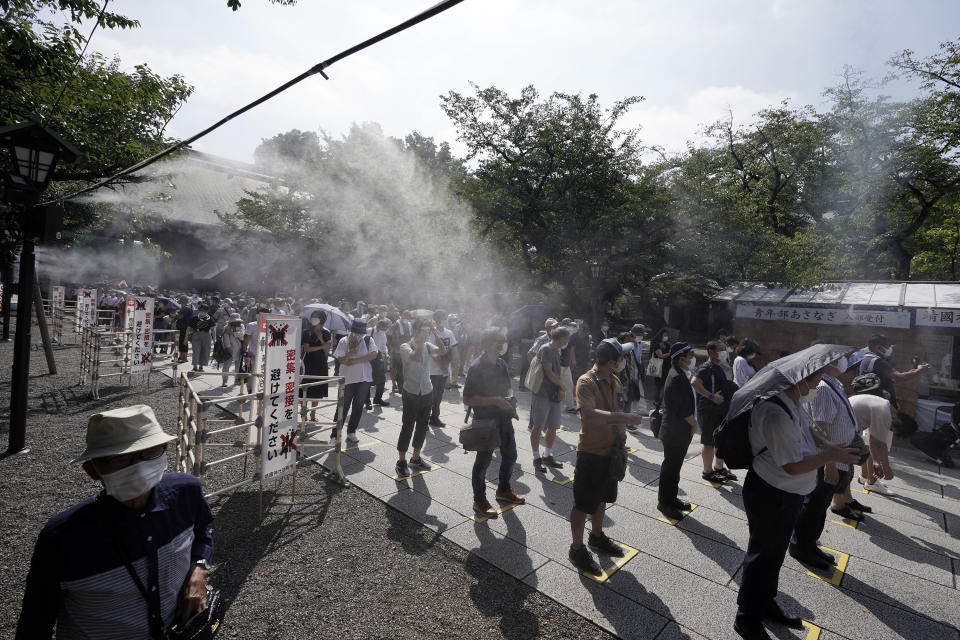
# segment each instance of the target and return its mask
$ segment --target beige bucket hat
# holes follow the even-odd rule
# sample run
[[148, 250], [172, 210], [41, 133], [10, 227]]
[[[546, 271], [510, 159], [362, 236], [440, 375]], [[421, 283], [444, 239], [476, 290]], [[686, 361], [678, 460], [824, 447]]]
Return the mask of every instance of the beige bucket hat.
[[149, 405], [133, 405], [126, 407], [107, 411], [92, 415], [88, 422], [86, 437], [86, 450], [72, 462], [83, 462], [97, 458], [139, 451], [175, 440], [175, 436], [165, 434], [152, 409]]

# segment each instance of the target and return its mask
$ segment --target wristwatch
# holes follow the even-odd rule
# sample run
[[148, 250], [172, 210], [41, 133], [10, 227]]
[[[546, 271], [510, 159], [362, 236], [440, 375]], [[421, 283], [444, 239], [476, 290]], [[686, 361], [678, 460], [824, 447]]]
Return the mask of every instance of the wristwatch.
[[193, 561], [193, 565], [198, 566], [208, 571], [211, 569], [210, 564], [206, 558], [200, 558]]

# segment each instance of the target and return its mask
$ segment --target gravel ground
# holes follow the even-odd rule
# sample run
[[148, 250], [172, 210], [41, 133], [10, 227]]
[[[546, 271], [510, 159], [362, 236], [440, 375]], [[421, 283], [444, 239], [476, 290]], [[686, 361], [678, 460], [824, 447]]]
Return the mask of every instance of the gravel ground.
[[[272, 638], [609, 638], [614, 636], [356, 488], [343, 489], [325, 481], [319, 466], [305, 463], [298, 474], [296, 502], [290, 503], [288, 478], [277, 492], [264, 492], [264, 521], [258, 522], [256, 485], [213, 499], [215, 549], [212, 582], [224, 591], [230, 605], [220, 637]], [[86, 388], [77, 385], [79, 348], [68, 345], [56, 352], [59, 375], [48, 376], [42, 351], [33, 351], [26, 453], [0, 459], [0, 612], [0, 638], [12, 637], [20, 607], [23, 586], [37, 532], [48, 518], [97, 491], [99, 486], [68, 461], [83, 450], [87, 416], [97, 411], [139, 402], [151, 405], [169, 433], [176, 429], [177, 391], [167, 380], [155, 375], [151, 388], [103, 387], [100, 400], [91, 399]], [[5, 449], [9, 419], [10, 369], [13, 343], [0, 344], [0, 435]]]

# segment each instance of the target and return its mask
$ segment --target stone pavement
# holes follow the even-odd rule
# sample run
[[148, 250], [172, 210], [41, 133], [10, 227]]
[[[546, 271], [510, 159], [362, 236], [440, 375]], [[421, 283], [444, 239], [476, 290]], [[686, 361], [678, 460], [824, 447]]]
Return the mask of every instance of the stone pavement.
[[[607, 573], [601, 582], [580, 574], [567, 560], [570, 535], [568, 516], [572, 503], [572, 474], [579, 419], [566, 412], [553, 454], [565, 468], [533, 473], [527, 424], [530, 393], [519, 392], [520, 422], [515, 422], [519, 457], [513, 473], [515, 491], [526, 497], [527, 504], [505, 509], [498, 518], [480, 521], [473, 515], [470, 477], [474, 456], [458, 448], [457, 429], [465, 415], [458, 390], [447, 390], [440, 415], [448, 427], [430, 429], [422, 453], [435, 469], [407, 478], [395, 478], [396, 443], [400, 428], [400, 397], [390, 395], [391, 406], [364, 412], [357, 446], [346, 443], [341, 465], [349, 482], [622, 638], [679, 639], [737, 639], [732, 627], [741, 563], [748, 535], [739, 481], [716, 487], [702, 481], [698, 442], [692, 445], [681, 475], [681, 495], [697, 506], [676, 525], [665, 522], [654, 509], [662, 448], [646, 428], [627, 437], [631, 451], [627, 476], [620, 486], [618, 503], [608, 508], [605, 528], [610, 536], [628, 548], [627, 560], [614, 564], [601, 558]], [[893, 454], [895, 496], [854, 494], [875, 511], [861, 525], [830, 517], [820, 543], [839, 554], [838, 568], [817, 576], [788, 556], [781, 574], [779, 599], [787, 611], [801, 615], [811, 625], [798, 632], [777, 626], [769, 629], [776, 638], [926, 639], [960, 640], [960, 598], [956, 588], [960, 560], [960, 470], [939, 468], [909, 446], [897, 440]], [[490, 498], [495, 490], [499, 460], [496, 454], [487, 474]]]

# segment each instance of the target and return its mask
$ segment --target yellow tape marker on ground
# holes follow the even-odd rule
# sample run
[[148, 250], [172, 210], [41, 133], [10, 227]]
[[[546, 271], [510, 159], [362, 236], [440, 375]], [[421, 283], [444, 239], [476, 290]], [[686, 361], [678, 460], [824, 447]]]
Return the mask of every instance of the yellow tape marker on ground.
[[[680, 520], [669, 519], [661, 515], [661, 516], [657, 518], [660, 521], [676, 526]], [[684, 517], [688, 516], [690, 513], [698, 507], [698, 505], [691, 503], [691, 509], [688, 511], [684, 511]]]
[[827, 582], [835, 586], [840, 586], [842, 580], [849, 560], [849, 554], [825, 547], [820, 547], [825, 551], [832, 553], [838, 556], [837, 562], [832, 576], [828, 578], [812, 571], [808, 571], [808, 575]]
[[831, 523], [850, 528], [857, 529], [860, 522], [856, 520], [852, 520], [851, 523], [836, 521], [831, 519]]
[[822, 629], [819, 627], [809, 622], [804, 620], [802, 622], [803, 626], [807, 627], [808, 631], [805, 640], [819, 640], [821, 633]]
[[604, 570], [599, 576], [583, 572], [581, 574], [599, 583], [603, 583], [618, 570], [639, 553], [638, 550], [622, 543], [618, 543], [625, 551], [624, 556], [617, 559], [613, 566]]
[[430, 469], [424, 470], [420, 470], [407, 476], [395, 476], [393, 479], [398, 482], [401, 482], [430, 472], [442, 468], [435, 465]]
[[344, 452], [352, 451], [370, 447], [378, 445], [383, 443], [383, 441], [378, 440], [374, 440], [363, 444], [359, 444], [342, 450]]
[[574, 478], [573, 477], [569, 477], [562, 480], [556, 479], [552, 479], [552, 483], [553, 482], [561, 486], [568, 484], [574, 480]]
[[[510, 503], [496, 511], [498, 516], [504, 512], [520, 505], [520, 503]], [[477, 523], [481, 523], [485, 522], [491, 518], [486, 516], [479, 516], [475, 513], [469, 517]]]
[[702, 484], [709, 486], [716, 489], [716, 488], [720, 488], [724, 483], [722, 482], [718, 483], [714, 483], [706, 481], [703, 481]]
[[626, 450], [626, 454], [629, 455], [634, 453], [639, 450], [636, 448], [631, 447]]

